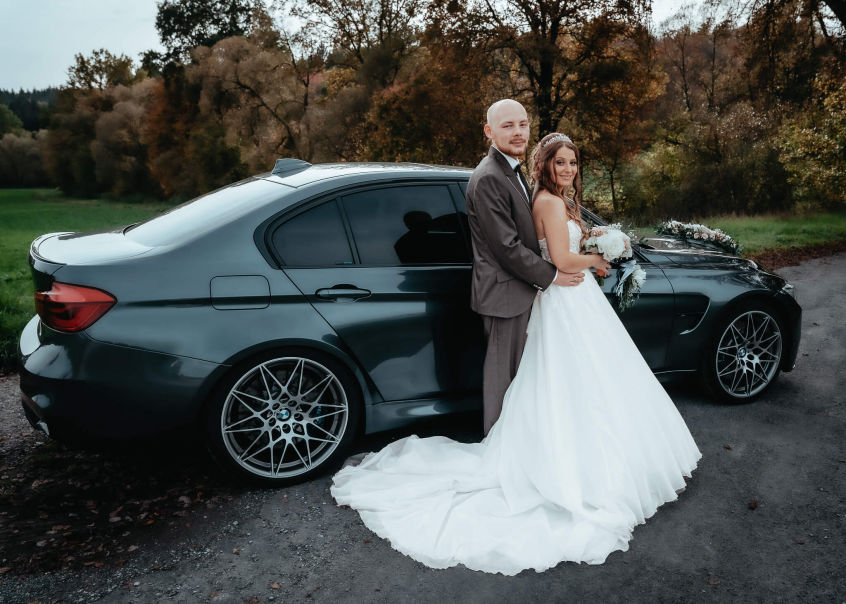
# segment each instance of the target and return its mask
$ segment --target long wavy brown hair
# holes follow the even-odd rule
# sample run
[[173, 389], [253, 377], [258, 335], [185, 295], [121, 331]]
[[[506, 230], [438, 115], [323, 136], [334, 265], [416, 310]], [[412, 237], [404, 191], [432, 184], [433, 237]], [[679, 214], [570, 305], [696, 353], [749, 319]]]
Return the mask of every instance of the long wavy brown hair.
[[[568, 217], [576, 221], [584, 233], [584, 227], [581, 216], [582, 187], [580, 154], [577, 146], [569, 140], [563, 140], [561, 133], [550, 133], [541, 139], [532, 151], [530, 160], [531, 170], [531, 175], [534, 185], [533, 200], [541, 190], [545, 190], [564, 199]], [[557, 184], [553, 164], [556, 154], [563, 146], [573, 150], [577, 162], [578, 170], [569, 192]], [[560, 139], [552, 141], [554, 137], [558, 137]]]

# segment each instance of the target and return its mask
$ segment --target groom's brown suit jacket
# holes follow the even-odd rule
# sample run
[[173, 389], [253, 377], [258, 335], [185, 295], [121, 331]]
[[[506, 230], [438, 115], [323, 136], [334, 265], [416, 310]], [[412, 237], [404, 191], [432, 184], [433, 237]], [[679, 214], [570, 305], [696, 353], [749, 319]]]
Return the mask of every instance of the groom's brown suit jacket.
[[529, 310], [537, 291], [545, 289], [555, 278], [556, 270], [555, 266], [541, 258], [537, 235], [532, 216], [530, 203], [518, 178], [501, 152], [492, 146], [488, 154], [474, 170], [467, 188], [467, 207], [474, 257], [471, 287], [471, 308], [479, 314], [505, 318], [515, 317]]

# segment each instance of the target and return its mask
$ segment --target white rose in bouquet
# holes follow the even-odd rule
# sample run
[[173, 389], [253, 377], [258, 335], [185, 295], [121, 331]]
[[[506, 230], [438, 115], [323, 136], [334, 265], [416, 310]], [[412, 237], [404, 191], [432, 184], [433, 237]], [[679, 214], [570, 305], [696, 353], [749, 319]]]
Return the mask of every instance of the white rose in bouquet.
[[614, 224], [606, 226], [596, 226], [592, 227], [584, 244], [583, 248], [588, 253], [597, 253], [602, 255], [604, 259], [610, 262], [623, 258], [630, 258], [632, 254], [631, 241], [628, 235], [627, 235], [620, 230], [619, 225]]
[[[583, 245], [583, 250], [587, 253], [598, 253], [606, 260], [610, 262], [622, 259], [632, 258], [633, 254], [630, 237], [621, 230], [618, 223], [606, 226], [595, 226], [591, 228]], [[639, 266], [635, 260], [629, 260], [621, 265], [618, 271], [618, 282], [613, 289], [617, 299], [618, 310], [622, 312], [634, 304], [646, 279], [646, 272]], [[606, 275], [598, 271], [597, 280], [601, 286]]]
[[611, 231], [597, 238], [596, 243], [597, 248], [602, 255], [604, 259], [610, 261], [625, 257], [631, 257], [630, 248], [626, 256], [626, 241], [629, 237], [619, 231]]

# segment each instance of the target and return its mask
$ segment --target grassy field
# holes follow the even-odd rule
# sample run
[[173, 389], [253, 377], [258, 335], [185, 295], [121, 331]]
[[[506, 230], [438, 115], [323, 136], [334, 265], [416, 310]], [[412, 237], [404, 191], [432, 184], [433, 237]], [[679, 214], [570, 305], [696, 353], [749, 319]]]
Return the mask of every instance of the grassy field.
[[171, 206], [163, 203], [124, 203], [102, 200], [64, 199], [58, 191], [43, 189], [0, 189], [0, 370], [14, 365], [18, 333], [34, 313], [32, 283], [27, 260], [30, 242], [42, 233], [63, 231], [94, 231], [130, 224], [154, 215]]
[[[125, 203], [103, 200], [83, 200], [63, 198], [58, 191], [42, 189], [0, 189], [0, 370], [14, 366], [18, 334], [34, 312], [32, 285], [27, 259], [30, 242], [43, 233], [61, 231], [93, 231], [117, 227], [148, 218], [171, 206], [165, 203]], [[743, 244], [745, 256], [776, 248], [792, 248], [846, 240], [846, 212], [802, 216], [714, 217], [703, 221], [709, 226], [720, 228]], [[640, 235], [653, 235], [652, 228], [645, 227], [636, 229]]]
[[[780, 215], [763, 215], [750, 217], [728, 216], [716, 216], [700, 221], [711, 228], [719, 228], [743, 245], [743, 256], [749, 256], [777, 248], [795, 248], [846, 240], [846, 212], [831, 212], [802, 216]], [[635, 232], [641, 236], [654, 236], [654, 225], [635, 227]]]
[[709, 226], [721, 229], [742, 243], [744, 247], [744, 254], [750, 255], [774, 248], [788, 248], [827, 243], [846, 239], [846, 213], [823, 213], [800, 217], [777, 215], [767, 215], [755, 217], [716, 217], [706, 221]]

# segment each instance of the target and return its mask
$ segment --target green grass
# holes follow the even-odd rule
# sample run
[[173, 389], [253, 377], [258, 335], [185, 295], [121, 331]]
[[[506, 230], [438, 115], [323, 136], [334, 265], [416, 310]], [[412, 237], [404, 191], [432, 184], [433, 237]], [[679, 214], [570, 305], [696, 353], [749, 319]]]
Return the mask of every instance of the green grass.
[[742, 243], [746, 255], [756, 254], [768, 249], [798, 247], [832, 242], [846, 239], [846, 212], [827, 213], [804, 216], [767, 215], [756, 217], [715, 217], [707, 221], [708, 225], [721, 229]]
[[[734, 216], [717, 216], [696, 221], [713, 228], [719, 228], [743, 245], [743, 255], [748, 256], [776, 248], [784, 249], [846, 240], [846, 212], [830, 212], [808, 215], [765, 215], [744, 217]], [[636, 234], [647, 237], [655, 235], [654, 224], [635, 228]]]
[[67, 199], [57, 191], [46, 189], [0, 189], [0, 369], [14, 367], [18, 334], [34, 313], [33, 288], [27, 259], [30, 245], [33, 239], [44, 233], [62, 231], [94, 231], [117, 227], [148, 218], [173, 205], [159, 202], [125, 203], [106, 200]]

